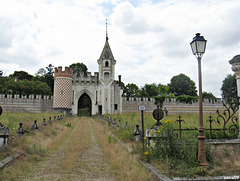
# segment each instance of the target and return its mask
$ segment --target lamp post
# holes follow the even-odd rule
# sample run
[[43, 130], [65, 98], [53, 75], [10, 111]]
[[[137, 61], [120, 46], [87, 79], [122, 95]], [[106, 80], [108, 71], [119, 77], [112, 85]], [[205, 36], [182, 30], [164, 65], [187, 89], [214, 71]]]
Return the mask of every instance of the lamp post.
[[202, 96], [202, 82], [201, 63], [201, 59], [204, 53], [205, 53], [206, 43], [207, 42], [202, 35], [201, 37], [200, 34], [201, 33], [197, 33], [195, 37], [193, 39], [191, 43], [190, 43], [193, 54], [195, 55], [198, 61], [198, 69], [199, 87], [199, 125], [198, 148], [198, 160], [200, 161], [200, 165], [204, 166], [207, 165], [205, 150], [205, 146], [204, 141], [205, 140], [203, 122], [203, 115]]

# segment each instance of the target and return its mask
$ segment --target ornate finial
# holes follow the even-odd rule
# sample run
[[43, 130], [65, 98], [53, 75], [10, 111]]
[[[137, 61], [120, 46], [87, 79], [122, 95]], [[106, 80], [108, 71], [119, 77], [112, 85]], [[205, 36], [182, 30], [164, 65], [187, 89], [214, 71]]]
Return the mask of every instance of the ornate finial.
[[107, 22], [107, 18], [106, 20], [106, 40], [108, 40], [108, 36], [107, 25], [108, 25]]

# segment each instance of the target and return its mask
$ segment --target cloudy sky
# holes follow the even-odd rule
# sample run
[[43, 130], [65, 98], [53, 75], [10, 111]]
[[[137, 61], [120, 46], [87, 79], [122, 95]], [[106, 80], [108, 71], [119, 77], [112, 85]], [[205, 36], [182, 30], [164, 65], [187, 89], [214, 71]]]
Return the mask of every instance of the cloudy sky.
[[226, 75], [232, 73], [231, 65], [227, 62], [240, 52], [240, 0], [234, 0], [120, 0], [0, 0], [0, 70], [3, 70], [6, 76], [17, 70], [22, 70], [34, 75], [37, 71], [51, 63], [55, 66], [68, 66], [73, 63], [82, 62], [87, 65], [90, 72], [98, 72], [98, 66], [97, 61], [104, 46], [106, 34], [106, 17], [108, 21], [108, 28], [109, 42], [114, 56], [117, 61], [115, 79], [121, 74], [124, 83], [135, 83], [140, 87], [147, 83], [158, 83], [167, 84], [173, 76], [184, 73], [198, 84], [197, 61], [193, 55], [189, 44], [197, 32], [201, 33], [207, 41], [206, 51], [202, 59], [203, 91], [212, 92], [217, 98], [221, 96], [220, 88]]

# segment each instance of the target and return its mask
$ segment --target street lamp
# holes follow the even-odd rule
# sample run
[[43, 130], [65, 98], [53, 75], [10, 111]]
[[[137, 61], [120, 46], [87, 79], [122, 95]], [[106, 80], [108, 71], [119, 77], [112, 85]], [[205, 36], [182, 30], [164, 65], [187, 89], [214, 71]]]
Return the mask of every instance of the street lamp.
[[207, 42], [202, 35], [201, 37], [200, 34], [201, 33], [197, 33], [192, 42], [190, 43], [193, 54], [195, 55], [198, 61], [198, 68], [199, 86], [199, 127], [198, 146], [198, 160], [200, 161], [200, 165], [204, 166], [207, 165], [205, 150], [204, 140], [205, 138], [204, 134], [203, 119], [203, 115], [202, 96], [202, 82], [201, 63], [201, 59], [204, 53], [205, 53], [206, 43]]

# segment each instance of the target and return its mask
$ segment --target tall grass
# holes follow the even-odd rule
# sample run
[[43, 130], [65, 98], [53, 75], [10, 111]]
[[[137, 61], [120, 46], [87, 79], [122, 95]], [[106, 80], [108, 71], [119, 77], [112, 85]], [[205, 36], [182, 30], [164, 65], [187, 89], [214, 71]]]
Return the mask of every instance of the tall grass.
[[53, 121], [54, 116], [57, 116], [61, 114], [57, 113], [35, 113], [17, 112], [3, 112], [3, 113], [0, 117], [0, 121], [4, 126], [9, 128], [10, 135], [11, 133], [15, 133], [18, 127], [19, 127], [19, 123], [22, 122], [23, 124], [24, 129], [30, 129], [35, 120], [37, 120], [37, 122], [40, 126], [42, 123], [44, 117], [46, 121], [46, 123], [50, 116]]
[[[17, 161], [12, 163], [0, 171], [0, 180], [20, 180], [20, 178], [28, 173], [32, 170], [33, 166], [57, 149], [60, 144], [64, 139], [71, 129], [65, 126], [65, 122], [71, 120], [71, 118], [64, 119], [60, 122], [53, 122], [53, 125], [42, 126], [42, 121], [44, 117], [47, 121], [49, 116], [54, 116], [58, 114], [46, 113], [41, 114], [27, 113], [6, 113], [6, 112], [1, 115], [1, 121], [5, 126], [10, 128], [10, 136], [9, 140], [8, 145], [0, 154], [0, 160], [1, 160], [15, 153], [19, 153], [24, 156], [21, 156]], [[33, 123], [34, 120], [38, 120], [39, 127], [39, 131], [32, 131], [31, 133], [27, 133], [21, 138], [17, 136], [16, 131], [19, 126], [19, 122], [23, 122], [24, 129], [29, 129]]]
[[[118, 142], [113, 138], [112, 140], [111, 134], [103, 125], [96, 121], [94, 124], [92, 119], [92, 123], [97, 140], [98, 143], [102, 149], [104, 153], [104, 154], [110, 163], [112, 167], [117, 173], [118, 178], [119, 180], [128, 181], [132, 180], [145, 181], [150, 181], [157, 180], [151, 172], [150, 172], [139, 163], [139, 155], [135, 154], [131, 154]], [[111, 137], [111, 141], [109, 140]]]
[[[183, 131], [183, 138], [188, 138], [180, 140], [173, 136], [179, 131], [172, 131], [169, 137], [156, 138], [154, 143], [155, 149], [151, 147], [147, 146], [145, 152], [145, 156], [142, 151], [141, 143], [137, 144], [133, 142], [133, 134], [137, 124], [140, 125], [141, 130], [141, 116], [140, 112], [138, 113], [111, 115], [110, 116], [118, 122], [121, 120], [121, 123], [128, 122], [128, 129], [125, 129], [123, 123], [121, 129], [119, 130], [109, 127], [113, 133], [130, 145], [134, 145], [135, 152], [147, 161], [151, 162], [155, 166], [168, 175], [177, 176], [190, 177], [210, 175], [215, 176], [224, 175], [235, 174], [239, 173], [239, 162], [240, 159], [239, 154], [235, 155], [230, 154], [225, 147], [222, 151], [223, 155], [216, 155], [212, 150], [208, 144], [205, 145], [205, 149], [208, 163], [209, 164], [208, 169], [198, 166], [198, 162], [197, 158], [198, 152], [198, 146], [197, 142], [198, 130], [194, 131]], [[181, 114], [182, 118], [184, 121], [182, 125], [182, 129], [191, 128], [199, 128], [199, 118], [198, 114]], [[176, 115], [172, 115], [164, 116], [160, 123], [168, 122], [169, 119], [172, 122], [171, 129], [179, 129], [177, 120], [179, 115], [177, 113]], [[144, 113], [144, 124], [145, 129], [151, 128], [156, 122], [152, 116], [152, 114]], [[211, 128], [209, 122], [205, 122], [209, 119], [210, 114], [204, 114], [203, 118], [205, 129]], [[219, 128], [223, 128], [223, 123], [219, 124], [213, 123], [212, 128], [218, 129]], [[204, 132], [207, 138], [209, 138], [210, 131], [205, 130]], [[217, 120], [217, 114], [212, 114], [213, 119]], [[221, 135], [217, 138], [222, 138]], [[230, 127], [228, 124], [226, 128]], [[222, 148], [219, 149], [220, 153]]]

